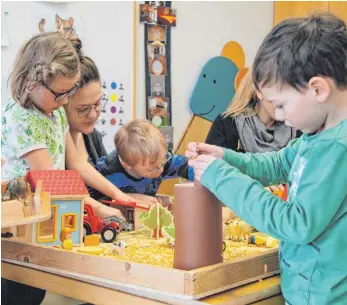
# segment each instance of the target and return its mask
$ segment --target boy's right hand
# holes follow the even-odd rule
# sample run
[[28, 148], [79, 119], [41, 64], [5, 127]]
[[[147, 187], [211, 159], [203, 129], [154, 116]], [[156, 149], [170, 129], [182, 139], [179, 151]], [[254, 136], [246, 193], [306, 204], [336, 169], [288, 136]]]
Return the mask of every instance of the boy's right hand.
[[218, 158], [224, 158], [224, 152], [222, 148], [218, 146], [204, 143], [195, 142], [191, 142], [188, 144], [188, 148], [185, 153], [185, 156], [190, 159], [195, 159], [198, 155], [202, 155], [203, 154], [212, 156]]

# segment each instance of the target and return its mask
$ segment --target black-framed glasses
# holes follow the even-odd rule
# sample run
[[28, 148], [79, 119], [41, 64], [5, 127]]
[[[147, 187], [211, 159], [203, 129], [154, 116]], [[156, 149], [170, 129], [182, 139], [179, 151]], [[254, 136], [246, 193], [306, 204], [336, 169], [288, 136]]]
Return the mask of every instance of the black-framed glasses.
[[63, 98], [72, 96], [77, 90], [79, 87], [79, 83], [77, 83], [68, 91], [61, 93], [57, 93], [44, 83], [42, 83], [43, 86], [52, 93], [55, 97], [54, 101], [57, 102], [61, 101]]
[[99, 113], [101, 111], [102, 105], [100, 101], [97, 102], [97, 103], [91, 106], [85, 106], [81, 109], [76, 109], [79, 117], [81, 118], [88, 117], [88, 116], [93, 108], [94, 108], [95, 111]]

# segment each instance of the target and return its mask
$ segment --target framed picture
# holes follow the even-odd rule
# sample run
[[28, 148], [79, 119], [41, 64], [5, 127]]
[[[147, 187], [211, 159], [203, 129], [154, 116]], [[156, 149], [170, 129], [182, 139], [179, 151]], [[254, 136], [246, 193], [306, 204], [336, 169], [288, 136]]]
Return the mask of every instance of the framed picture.
[[157, 41], [157, 40], [164, 43], [166, 42], [166, 28], [165, 26], [155, 25], [150, 25], [148, 28], [148, 41]]
[[155, 41], [147, 44], [148, 63], [149, 67], [149, 74], [152, 75], [166, 75], [167, 71], [166, 56], [165, 44], [162, 43], [158, 40]]
[[155, 97], [151, 96], [153, 97], [148, 97], [148, 101], [149, 105], [148, 109], [149, 113], [148, 114], [149, 120], [151, 120], [154, 125], [158, 127], [167, 126], [168, 126], [170, 122], [169, 121], [168, 116], [169, 118], [168, 111], [168, 99], [164, 97]]

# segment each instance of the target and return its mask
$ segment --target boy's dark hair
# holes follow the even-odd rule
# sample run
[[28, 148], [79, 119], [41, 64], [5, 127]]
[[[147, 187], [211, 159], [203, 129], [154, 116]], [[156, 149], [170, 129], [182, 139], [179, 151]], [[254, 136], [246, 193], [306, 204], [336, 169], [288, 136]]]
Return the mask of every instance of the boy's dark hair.
[[285, 20], [275, 26], [263, 41], [256, 55], [253, 66], [253, 78], [255, 85], [258, 90], [260, 86], [268, 86], [278, 82], [281, 84], [287, 84], [299, 90], [306, 87], [310, 79], [315, 76], [325, 76], [334, 80], [338, 88], [342, 89], [347, 87], [347, 34], [346, 25], [343, 21], [332, 15], [327, 13], [313, 14], [307, 18], [293, 18]]

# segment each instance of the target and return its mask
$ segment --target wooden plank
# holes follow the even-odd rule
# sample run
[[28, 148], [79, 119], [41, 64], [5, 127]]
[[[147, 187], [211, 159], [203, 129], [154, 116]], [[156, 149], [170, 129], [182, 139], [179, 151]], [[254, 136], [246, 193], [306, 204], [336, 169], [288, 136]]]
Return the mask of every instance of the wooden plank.
[[278, 251], [277, 249], [273, 249], [260, 255], [248, 258], [237, 260], [230, 262], [226, 262], [215, 265], [197, 269], [187, 272], [185, 278], [185, 293], [188, 294], [188, 293], [196, 299], [200, 298], [251, 282], [279, 273]]
[[[237, 305], [246, 304], [260, 304], [258, 301], [268, 297], [265, 304], [272, 305], [284, 305], [283, 299], [279, 294], [280, 277], [276, 276], [254, 283], [233, 289], [198, 301], [150, 290], [142, 289], [140, 287], [120, 286], [115, 283], [103, 281], [96, 278], [84, 279], [83, 275], [76, 277], [71, 276], [68, 272], [56, 271], [59, 273], [53, 273], [52, 269], [46, 270], [39, 270], [32, 267], [19, 266], [11, 263], [2, 262], [2, 277], [67, 296], [96, 304], [119, 304], [113, 301], [118, 300], [124, 302], [123, 304], [137, 304], [134, 302], [141, 302], [141, 304], [161, 304], [159, 301], [169, 304], [184, 304], [188, 305], [209, 304]], [[150, 301], [147, 298], [153, 299], [152, 303], [146, 303]]]
[[105, 279], [161, 290], [171, 293], [180, 294], [184, 294], [184, 271], [142, 264], [119, 261], [114, 258], [82, 254], [61, 250], [55, 248], [29, 244], [15, 239], [11, 240], [2, 239], [2, 248], [1, 246], [2, 257], [23, 262], [24, 261], [37, 265], [49, 267], [83, 274], [98, 277], [101, 275]]
[[335, 15], [343, 20], [347, 25], [347, 1], [330, 1], [329, 6], [329, 12]]
[[90, 302], [94, 304], [116, 305], [120, 304], [129, 304], [158, 305], [164, 303], [157, 301], [148, 299], [122, 292], [106, 288], [81, 281], [59, 276], [45, 272], [25, 267], [2, 262], [1, 267], [2, 277], [53, 292], [86, 302]]

